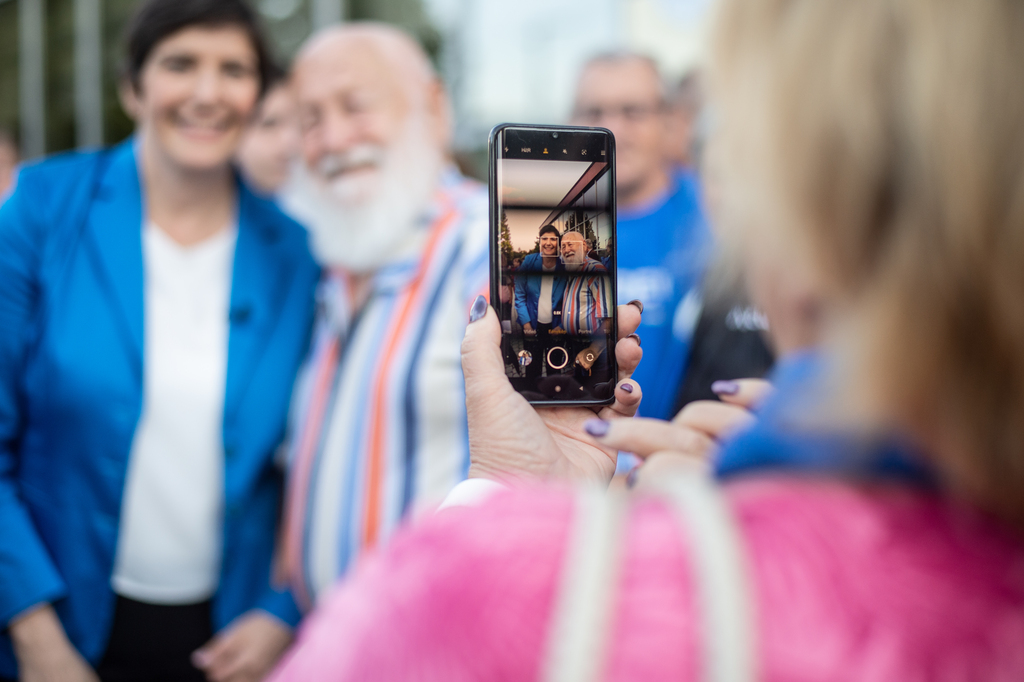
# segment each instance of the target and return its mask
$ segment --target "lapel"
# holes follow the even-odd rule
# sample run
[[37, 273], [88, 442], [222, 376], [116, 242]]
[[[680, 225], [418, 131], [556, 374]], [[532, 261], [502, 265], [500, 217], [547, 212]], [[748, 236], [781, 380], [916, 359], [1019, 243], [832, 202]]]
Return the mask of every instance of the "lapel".
[[99, 185], [87, 219], [86, 231], [98, 260], [102, 286], [110, 298], [114, 300], [121, 313], [123, 335], [141, 382], [143, 327], [143, 263], [141, 237], [143, 215], [142, 194], [132, 141], [130, 140], [112, 150], [110, 163]]
[[225, 401], [225, 420], [233, 418], [272, 332], [278, 312], [287, 294], [288, 284], [285, 280], [285, 265], [277, 252], [276, 244], [281, 237], [279, 229], [268, 217], [265, 208], [242, 183], [237, 182], [239, 199], [238, 234], [233, 266], [229, 318], [228, 360]]
[[[234, 257], [229, 315], [228, 361], [225, 402], [225, 417], [232, 415], [237, 408], [264, 348], [278, 311], [286, 295], [285, 268], [274, 248], [281, 236], [277, 227], [267, 216], [266, 209], [241, 182], [237, 182], [239, 201], [237, 242]], [[143, 216], [142, 191], [133, 144], [131, 139], [113, 150], [111, 161], [101, 181], [87, 220], [87, 230], [100, 266], [101, 285], [120, 311], [125, 339], [141, 383], [143, 354], [144, 278], [141, 236]]]

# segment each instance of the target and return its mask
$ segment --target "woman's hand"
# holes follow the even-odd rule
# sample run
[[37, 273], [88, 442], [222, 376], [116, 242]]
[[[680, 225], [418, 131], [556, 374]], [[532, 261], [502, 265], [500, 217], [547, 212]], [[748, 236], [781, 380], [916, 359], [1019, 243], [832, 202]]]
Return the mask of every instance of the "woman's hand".
[[771, 391], [771, 384], [759, 379], [714, 382], [713, 387], [722, 401], [696, 401], [685, 406], [671, 422], [654, 419], [641, 419], [609, 421], [592, 420], [586, 424], [586, 429], [601, 445], [631, 452], [645, 460], [637, 473], [640, 479], [656, 476], [683, 463], [709, 463], [722, 443], [737, 432], [750, 427], [755, 421], [753, 410]]
[[25, 682], [99, 682], [97, 675], [69, 641], [52, 606], [46, 604], [18, 617], [11, 623], [9, 628], [19, 669], [19, 679]]
[[194, 652], [192, 658], [194, 665], [205, 673], [210, 682], [257, 682], [266, 676], [292, 641], [292, 631], [278, 619], [260, 610], [252, 610], [240, 616], [201, 648]]
[[596, 410], [584, 407], [534, 407], [514, 389], [506, 376], [500, 347], [501, 328], [495, 311], [480, 297], [476, 302], [462, 347], [462, 362], [465, 375], [471, 463], [469, 474], [470, 478], [486, 478], [511, 483], [522, 480], [556, 477], [609, 482], [614, 471], [617, 453], [616, 448], [597, 443], [583, 432], [583, 424], [596, 416], [609, 421], [634, 415], [641, 399], [640, 386], [628, 379], [638, 364], [642, 355], [638, 339], [633, 333], [640, 322], [640, 307], [635, 305], [618, 306], [618, 340], [615, 350], [619, 370], [618, 383], [614, 391], [615, 403]]

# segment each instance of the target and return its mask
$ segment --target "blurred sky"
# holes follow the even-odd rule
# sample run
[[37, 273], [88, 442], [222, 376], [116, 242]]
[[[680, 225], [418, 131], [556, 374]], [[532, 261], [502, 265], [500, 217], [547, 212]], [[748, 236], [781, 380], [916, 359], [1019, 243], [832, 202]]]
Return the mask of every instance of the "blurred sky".
[[668, 77], [676, 79], [701, 60], [705, 47], [706, 29], [713, 0], [423, 0], [428, 16], [443, 37], [440, 65], [452, 91], [457, 117], [456, 148], [478, 149], [492, 125], [502, 122], [564, 123], [570, 112], [574, 84], [583, 61], [597, 52], [626, 48], [646, 52], [658, 60]]

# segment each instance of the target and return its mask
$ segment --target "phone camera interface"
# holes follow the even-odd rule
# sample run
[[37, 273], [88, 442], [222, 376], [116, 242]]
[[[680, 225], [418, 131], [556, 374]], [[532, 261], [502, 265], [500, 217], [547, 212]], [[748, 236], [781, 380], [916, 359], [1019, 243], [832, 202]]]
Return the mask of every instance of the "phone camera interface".
[[[613, 394], [616, 375], [614, 354], [615, 296], [615, 230], [613, 204], [613, 171], [608, 154], [608, 135], [599, 132], [564, 130], [558, 132], [513, 128], [502, 129], [496, 162], [497, 215], [496, 261], [500, 271], [500, 314], [503, 330], [502, 347], [508, 378], [522, 395], [536, 402], [608, 400]], [[560, 137], [555, 154], [541, 140]]]

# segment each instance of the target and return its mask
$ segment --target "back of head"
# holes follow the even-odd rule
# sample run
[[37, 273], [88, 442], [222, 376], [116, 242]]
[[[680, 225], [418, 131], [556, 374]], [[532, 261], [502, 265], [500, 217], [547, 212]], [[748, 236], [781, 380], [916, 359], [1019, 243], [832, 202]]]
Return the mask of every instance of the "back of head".
[[718, 105], [725, 216], [740, 227], [756, 222], [759, 229], [743, 232], [755, 248], [780, 244], [792, 262], [804, 264], [840, 319], [845, 377], [852, 384], [843, 408], [877, 426], [898, 428], [918, 438], [951, 488], [1017, 524], [1024, 523], [1024, 313], [1024, 133], [1024, 5], [1014, 0], [857, 0], [724, 0], [719, 11], [711, 86]]

